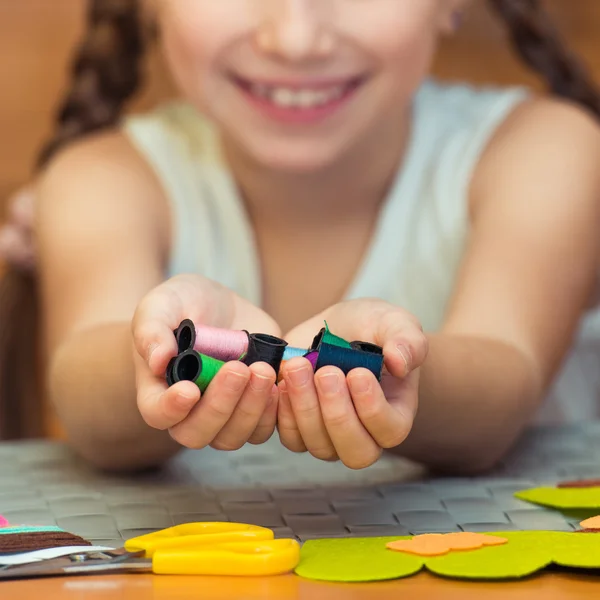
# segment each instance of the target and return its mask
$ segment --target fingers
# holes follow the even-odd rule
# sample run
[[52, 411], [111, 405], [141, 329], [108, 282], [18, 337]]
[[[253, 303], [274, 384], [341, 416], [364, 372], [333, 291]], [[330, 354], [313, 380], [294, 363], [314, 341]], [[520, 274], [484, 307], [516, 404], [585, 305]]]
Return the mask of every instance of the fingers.
[[198, 449], [208, 446], [216, 437], [231, 418], [245, 391], [251, 375], [250, 368], [238, 361], [233, 361], [226, 364], [217, 374], [206, 391], [185, 420], [170, 429], [171, 436], [182, 445], [189, 448]]
[[307, 452], [307, 448], [303, 441], [302, 436], [298, 428], [289, 397], [285, 380], [282, 380], [279, 384], [279, 400], [277, 418], [277, 428], [282, 445], [292, 452], [299, 453]]
[[136, 365], [136, 383], [138, 408], [143, 419], [151, 427], [161, 430], [166, 430], [183, 421], [200, 399], [200, 390], [194, 383], [185, 381], [168, 388], [164, 379], [156, 378], [150, 371], [141, 356], [135, 357]]
[[403, 443], [411, 430], [416, 410], [418, 389], [413, 380], [418, 377], [418, 373], [412, 374], [407, 381], [399, 381], [392, 378], [390, 398], [386, 398], [384, 391], [372, 373], [365, 369], [355, 369], [349, 373], [347, 380], [354, 407], [362, 424], [379, 447], [389, 449], [396, 447]]
[[414, 370], [420, 367], [424, 362], [428, 352], [428, 340], [417, 320], [400, 309], [387, 311], [381, 319], [375, 336], [383, 346], [386, 368], [394, 377], [405, 377]]
[[298, 429], [305, 446], [312, 455], [322, 460], [332, 461], [338, 458], [335, 448], [330, 438], [322, 416], [314, 380], [314, 373], [309, 361], [304, 358], [296, 358], [289, 361], [283, 368], [283, 378], [285, 382], [287, 394]]
[[276, 377], [275, 371], [267, 363], [255, 363], [250, 368], [250, 377], [245, 389], [234, 411], [232, 416], [210, 444], [213, 448], [226, 451], [236, 450], [244, 446], [256, 430], [266, 410], [268, 404], [271, 400]]
[[[339, 459], [348, 467], [352, 469], [363, 469], [375, 463], [381, 455], [381, 448], [374, 440], [359, 419], [353, 405], [344, 374], [339, 369], [332, 367], [326, 367], [319, 370], [315, 376], [316, 385], [318, 392], [321, 410], [325, 426]], [[372, 378], [377, 382], [371, 373], [367, 371]]]
[[169, 360], [177, 354], [177, 344], [173, 332], [174, 326], [170, 316], [174, 311], [169, 311], [170, 303], [166, 301], [163, 294], [156, 290], [144, 299], [137, 309], [132, 322], [132, 332], [136, 351], [148, 365], [152, 373], [156, 376], [164, 376]]
[[275, 384], [272, 388], [267, 407], [260, 420], [255, 430], [248, 440], [248, 443], [255, 445], [266, 443], [271, 438], [275, 431], [277, 422], [278, 407], [279, 401], [279, 389]]

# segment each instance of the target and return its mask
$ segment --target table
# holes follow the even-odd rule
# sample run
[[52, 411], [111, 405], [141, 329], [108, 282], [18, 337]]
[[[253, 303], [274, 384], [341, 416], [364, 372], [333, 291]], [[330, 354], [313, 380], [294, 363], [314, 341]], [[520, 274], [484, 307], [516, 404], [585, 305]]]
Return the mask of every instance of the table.
[[593, 598], [600, 588], [598, 577], [548, 573], [522, 582], [488, 583], [473, 583], [442, 580], [426, 574], [403, 580], [370, 584], [343, 585], [318, 583], [293, 576], [254, 579], [154, 576], [143, 575], [67, 578], [1, 583], [0, 596], [3, 600], [102, 600], [270, 600], [396, 600], [403, 598], [414, 600], [480, 600], [484, 591], [486, 600], [570, 600], [581, 598]]
[[[361, 472], [349, 471], [340, 465], [321, 463], [306, 455], [294, 455], [281, 448], [276, 439], [259, 447], [248, 447], [236, 453], [220, 453], [210, 449], [182, 454], [159, 472], [132, 477], [99, 475], [75, 458], [63, 444], [44, 441], [0, 445], [0, 510], [14, 523], [56, 524], [101, 545], [122, 545], [122, 540], [144, 533], [145, 528], [154, 529], [185, 521], [228, 519], [265, 525], [285, 537], [296, 534], [300, 540], [330, 536], [337, 526], [348, 528], [344, 536], [363, 533], [365, 525], [375, 525], [373, 507], [378, 505], [384, 518], [382, 535], [399, 535], [404, 526], [414, 535], [435, 516], [440, 531], [457, 529], [497, 531], [525, 528], [571, 530], [576, 522], [557, 513], [516, 500], [511, 493], [522, 485], [554, 483], [567, 477], [600, 477], [600, 422], [590, 422], [576, 426], [532, 430], [496, 470], [480, 478], [430, 478], [414, 465], [387, 456], [374, 467]], [[501, 600], [541, 598], [545, 600], [587, 597], [600, 589], [598, 576], [555, 571], [539, 574], [521, 582], [477, 583], [446, 580], [423, 573], [411, 578], [384, 583], [343, 585], [315, 582], [292, 576], [269, 578], [202, 578], [138, 575], [75, 577], [0, 583], [0, 600], [138, 599], [283, 600], [356, 600], [442, 598], [466, 600], [480, 598], [482, 591]], [[419, 511], [427, 513], [427, 522], [417, 519]], [[287, 521], [279, 526], [271, 519]]]

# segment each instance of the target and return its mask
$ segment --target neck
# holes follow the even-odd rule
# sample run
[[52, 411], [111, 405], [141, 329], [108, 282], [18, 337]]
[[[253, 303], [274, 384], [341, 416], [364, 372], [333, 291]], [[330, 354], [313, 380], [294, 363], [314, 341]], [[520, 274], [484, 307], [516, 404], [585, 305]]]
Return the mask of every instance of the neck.
[[380, 206], [393, 182], [406, 149], [410, 132], [410, 111], [398, 111], [335, 162], [317, 171], [305, 173], [287, 172], [271, 169], [254, 161], [228, 140], [224, 140], [225, 153], [250, 215], [255, 222], [281, 227], [284, 222], [294, 223], [339, 217], [341, 209], [345, 212], [373, 214]]

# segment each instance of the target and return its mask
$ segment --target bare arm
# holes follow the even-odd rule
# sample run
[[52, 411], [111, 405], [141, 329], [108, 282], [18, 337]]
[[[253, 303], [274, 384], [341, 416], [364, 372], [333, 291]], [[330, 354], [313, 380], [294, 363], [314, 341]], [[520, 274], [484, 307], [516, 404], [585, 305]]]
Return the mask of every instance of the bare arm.
[[151, 429], [143, 422], [136, 405], [131, 319], [138, 303], [147, 292], [162, 281], [168, 242], [168, 213], [159, 187], [145, 165], [118, 134], [111, 134], [66, 151], [52, 164], [40, 183], [37, 220], [41, 282], [48, 361], [48, 379], [50, 396], [73, 446], [92, 463], [102, 466], [121, 467], [152, 465], [172, 454], [178, 447], [166, 432]]
[[536, 412], [570, 345], [582, 313], [588, 305], [596, 284], [600, 217], [600, 136], [597, 124], [576, 109], [551, 101], [535, 101], [519, 109], [506, 123], [486, 152], [472, 185], [472, 233], [459, 281], [444, 325], [439, 333], [429, 336], [429, 354], [422, 369], [419, 412], [409, 438], [398, 450], [403, 454], [442, 468], [477, 470], [488, 467], [504, 454]]

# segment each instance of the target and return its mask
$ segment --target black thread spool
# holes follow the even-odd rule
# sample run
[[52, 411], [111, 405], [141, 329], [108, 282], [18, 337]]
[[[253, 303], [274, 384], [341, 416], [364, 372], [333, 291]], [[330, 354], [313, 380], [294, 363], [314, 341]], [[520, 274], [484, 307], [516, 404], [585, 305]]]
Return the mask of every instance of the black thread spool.
[[373, 373], [379, 382], [380, 380], [383, 367], [383, 355], [372, 352], [367, 352], [351, 348], [343, 348], [329, 344], [321, 343], [317, 362], [315, 372], [326, 366], [334, 366], [339, 368], [346, 375], [352, 370], [356, 368], [363, 368], [367, 369]]
[[192, 320], [185, 318], [174, 332], [178, 347], [178, 353], [180, 354], [186, 351], [194, 348], [196, 337], [196, 327]]
[[175, 384], [176, 382], [174, 376], [174, 369], [177, 358], [178, 357], [173, 357], [169, 362], [166, 371], [166, 380], [167, 384], [169, 387]]
[[353, 349], [365, 352], [381, 355], [383, 354], [383, 348], [375, 344], [367, 342], [359, 341], [355, 341], [350, 344]]
[[324, 335], [326, 331], [326, 328], [322, 328], [319, 332], [314, 338], [312, 343], [309, 349], [309, 352], [314, 351], [318, 349]]
[[259, 362], [264, 362], [272, 366], [276, 374], [279, 374], [280, 367], [283, 360], [285, 349], [288, 345], [286, 341], [271, 335], [258, 333], [260, 334], [250, 334], [249, 341], [248, 351], [242, 362], [249, 366], [254, 363]]

